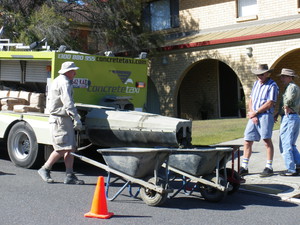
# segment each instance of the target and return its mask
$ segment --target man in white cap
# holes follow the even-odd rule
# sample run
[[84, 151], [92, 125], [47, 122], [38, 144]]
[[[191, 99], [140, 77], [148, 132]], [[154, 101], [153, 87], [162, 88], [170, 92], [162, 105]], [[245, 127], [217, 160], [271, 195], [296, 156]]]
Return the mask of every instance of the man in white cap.
[[298, 175], [297, 171], [297, 167], [300, 168], [300, 154], [297, 148], [296, 143], [299, 134], [300, 122], [299, 114], [300, 104], [300, 88], [293, 81], [294, 78], [299, 76], [296, 75], [294, 70], [283, 68], [279, 75], [281, 80], [283, 84], [286, 88], [282, 96], [282, 99], [280, 104], [279, 113], [282, 117], [280, 127], [280, 138], [279, 143], [280, 151], [283, 157], [285, 163], [286, 171], [279, 172], [279, 175], [284, 176], [294, 176]]
[[261, 177], [265, 177], [273, 175], [273, 170], [272, 165], [274, 153], [274, 149], [272, 141], [272, 134], [274, 123], [274, 107], [277, 100], [278, 92], [279, 89], [275, 81], [274, 81], [269, 77], [271, 73], [272, 69], [269, 69], [267, 64], [260, 64], [256, 69], [252, 69], [252, 73], [256, 75], [257, 79], [253, 86], [250, 97], [249, 103], [249, 107], [247, 117], [249, 118], [244, 134], [244, 149], [242, 165], [240, 169], [240, 175], [248, 175], [248, 165], [250, 157], [252, 153], [252, 146], [254, 141], [260, 141], [262, 138], [266, 146], [267, 154], [267, 160], [266, 165], [263, 171], [260, 175]]
[[37, 171], [42, 178], [42, 179], [48, 183], [52, 183], [54, 182], [50, 175], [50, 171], [54, 163], [63, 157], [64, 159], [66, 170], [66, 176], [64, 182], [66, 184], [84, 184], [84, 181], [78, 179], [75, 175], [73, 171], [74, 156], [70, 153], [75, 151], [76, 145], [75, 130], [79, 130], [82, 128], [82, 124], [73, 100], [73, 92], [72, 81], [76, 74], [76, 72], [79, 68], [72, 62], [67, 61], [62, 64], [61, 68], [58, 72], [60, 75], [53, 80], [49, 94], [48, 103], [48, 108], [50, 115], [49, 120], [52, 138], [52, 142], [54, 150], [50, 155], [48, 159], [42, 167]]

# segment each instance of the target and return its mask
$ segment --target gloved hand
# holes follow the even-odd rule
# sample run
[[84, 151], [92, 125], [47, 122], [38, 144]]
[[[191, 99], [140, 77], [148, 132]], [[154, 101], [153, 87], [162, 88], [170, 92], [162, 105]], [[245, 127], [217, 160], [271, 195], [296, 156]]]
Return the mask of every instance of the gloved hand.
[[74, 129], [79, 131], [82, 130], [82, 123], [79, 116], [75, 116], [73, 121]]

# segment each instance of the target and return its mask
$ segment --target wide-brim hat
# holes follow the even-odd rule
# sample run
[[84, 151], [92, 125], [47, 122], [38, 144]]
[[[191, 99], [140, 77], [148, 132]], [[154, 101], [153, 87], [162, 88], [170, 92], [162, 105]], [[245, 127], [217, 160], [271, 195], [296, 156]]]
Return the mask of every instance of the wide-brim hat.
[[284, 68], [282, 69], [280, 74], [277, 75], [279, 76], [284, 75], [285, 76], [298, 77], [298, 76], [295, 72], [295, 71], [291, 69]]
[[60, 74], [64, 74], [69, 71], [73, 70], [77, 70], [80, 68], [76, 66], [74, 62], [68, 61], [63, 63], [62, 62], [61, 69], [57, 72]]
[[266, 64], [259, 64], [257, 68], [255, 68], [251, 69], [252, 73], [256, 75], [264, 74], [264, 73], [268, 72], [272, 72], [273, 70], [274, 69], [269, 69], [268, 65]]

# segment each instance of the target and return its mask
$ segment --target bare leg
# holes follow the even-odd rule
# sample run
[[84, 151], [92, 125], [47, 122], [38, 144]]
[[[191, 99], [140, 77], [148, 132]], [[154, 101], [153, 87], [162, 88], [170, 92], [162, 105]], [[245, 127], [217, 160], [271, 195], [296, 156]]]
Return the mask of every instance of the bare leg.
[[264, 139], [263, 142], [264, 140], [267, 151], [267, 160], [273, 160], [274, 153], [274, 149], [273, 144], [271, 139]]
[[245, 141], [244, 144], [243, 157], [248, 159], [250, 158], [252, 153], [252, 149], [253, 141]]
[[65, 152], [64, 156], [64, 160], [66, 169], [67, 172], [71, 171], [73, 172], [74, 156], [70, 154], [72, 153], [70, 152], [75, 152], [72, 150]]

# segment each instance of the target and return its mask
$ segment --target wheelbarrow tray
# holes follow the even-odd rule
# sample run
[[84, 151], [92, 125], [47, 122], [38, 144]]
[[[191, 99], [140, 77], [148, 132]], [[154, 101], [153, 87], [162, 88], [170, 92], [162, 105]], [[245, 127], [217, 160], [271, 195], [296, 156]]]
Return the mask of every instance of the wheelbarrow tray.
[[169, 158], [169, 166], [194, 176], [202, 176], [210, 174], [216, 169], [216, 165], [221, 164], [225, 159], [225, 164], [231, 156], [232, 152], [232, 148], [218, 148], [209, 147], [207, 148], [185, 149], [180, 149], [173, 151]]
[[97, 151], [102, 154], [104, 159], [106, 163], [109, 167], [119, 171], [135, 178], [141, 178], [145, 177], [149, 175], [153, 175], [154, 170], [160, 168], [163, 163], [171, 153], [171, 149], [155, 148], [114, 148], [112, 149], [98, 149]]

